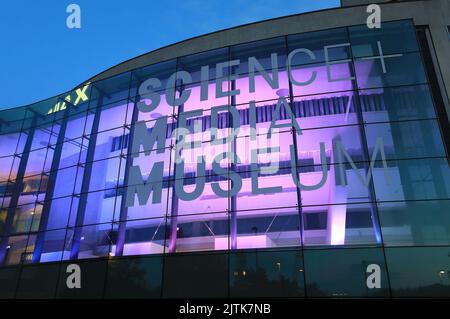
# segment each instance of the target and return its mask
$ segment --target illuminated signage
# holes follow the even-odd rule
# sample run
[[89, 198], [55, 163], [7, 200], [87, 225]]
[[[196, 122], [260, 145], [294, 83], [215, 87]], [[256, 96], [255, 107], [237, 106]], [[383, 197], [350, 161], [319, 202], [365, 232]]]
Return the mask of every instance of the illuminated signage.
[[[212, 172], [225, 179], [232, 181], [230, 189], [224, 189], [220, 181], [211, 181], [210, 186], [213, 193], [219, 197], [237, 196], [244, 184], [240, 174], [229, 169], [229, 164], [241, 164], [243, 161], [233, 149], [232, 145], [241, 130], [239, 110], [233, 105], [219, 105], [206, 112], [203, 108], [181, 112], [177, 116], [177, 127], [171, 134], [175, 152], [174, 167], [175, 177], [174, 188], [177, 198], [184, 201], [196, 200], [205, 190], [207, 166], [211, 167]], [[263, 133], [258, 131], [255, 100], [248, 103], [250, 139], [254, 141], [262, 135], [266, 138], [265, 145], [259, 143], [254, 147], [250, 146], [245, 150], [249, 154], [251, 186], [251, 194], [271, 194], [283, 192], [283, 185], [263, 185], [258, 181], [263, 174], [275, 174], [279, 169], [276, 154], [280, 153], [281, 142], [272, 133], [282, 129], [290, 129], [298, 135], [302, 135], [302, 130], [288, 100], [289, 90], [278, 90], [285, 93], [279, 95], [268, 130]], [[370, 155], [370, 169], [363, 175], [338, 137], [333, 139], [332, 147], [327, 150], [323, 141], [316, 140], [321, 177], [313, 182], [302, 183], [296, 164], [297, 156], [296, 148], [291, 142], [285, 149], [290, 166], [292, 181], [301, 191], [312, 191], [320, 189], [331, 177], [336, 185], [347, 186], [348, 165], [363, 185], [368, 186], [376, 160], [380, 159], [387, 181], [389, 180], [383, 139], [378, 137]], [[165, 101], [169, 106], [178, 107], [189, 101], [193, 89], [188, 87], [193, 81], [190, 72], [181, 70], [171, 74], [164, 89], [159, 78], [149, 78], [140, 85], [139, 92], [141, 99], [136, 105], [139, 112], [152, 113], [161, 103], [161, 95], [157, 91], [165, 90]], [[146, 205], [152, 194], [152, 203], [160, 203], [162, 196], [164, 169], [165, 161], [154, 162], [151, 172], [146, 171], [143, 177], [140, 165], [132, 165], [128, 172], [126, 207], [133, 207], [138, 200], [139, 205]], [[150, 131], [145, 121], [138, 121], [135, 125], [131, 148], [132, 158], [161, 154], [165, 152], [168, 121], [168, 116], [161, 116], [156, 121]], [[223, 84], [239, 79], [237, 73], [224, 77], [225, 71], [241, 65], [240, 59], [215, 64], [215, 85], [214, 94], [209, 91], [210, 66], [201, 66], [200, 101], [207, 101], [212, 94], [217, 98], [238, 96], [244, 93], [239, 89]], [[280, 83], [278, 57], [275, 52], [270, 55], [271, 66], [268, 71], [256, 57], [250, 57], [245, 61], [248, 68], [248, 93], [256, 92], [255, 79], [261, 80], [272, 89], [279, 89]], [[356, 80], [350, 68], [355, 63], [351, 58], [333, 61], [329, 58], [332, 50], [349, 47], [350, 42], [323, 47], [325, 60], [326, 76], [325, 82], [331, 83]], [[315, 85], [318, 78], [318, 71], [313, 68], [306, 70], [301, 79], [294, 71], [293, 61], [296, 56], [305, 55], [313, 64], [316, 59], [315, 53], [305, 47], [291, 51], [287, 56], [286, 67], [287, 76], [291, 86], [304, 88]], [[198, 138], [202, 131], [200, 125], [188, 125], [188, 121], [207, 115], [211, 117], [208, 145], [212, 148], [218, 146], [224, 150], [206, 162], [207, 152], [201, 153], [204, 142]], [[387, 73], [386, 59], [400, 58], [402, 54], [384, 55], [381, 42], [377, 42], [378, 55], [358, 58], [354, 60], [371, 60], [373, 64], [378, 63], [383, 73]], [[190, 187], [188, 192], [184, 184], [184, 175], [186, 164], [196, 168], [194, 188]], [[223, 130], [219, 129], [219, 115], [224, 112], [230, 115], [231, 128]], [[330, 175], [327, 158], [331, 153], [334, 159], [336, 168]], [[344, 76], [341, 72], [333, 73], [333, 67], [339, 64], [348, 70]], [[197, 149], [201, 151], [195, 157], [184, 155]], [[180, 83], [186, 88], [182, 90], [175, 89]], [[350, 104], [348, 104], [344, 117], [348, 116]], [[284, 121], [279, 120], [282, 111], [285, 115]], [[139, 153], [142, 147], [145, 153]], [[267, 157], [264, 162], [261, 157]], [[270, 166], [265, 165], [270, 161]], [[146, 174], [147, 180], [143, 181]]]
[[47, 114], [50, 114], [64, 110], [69, 106], [76, 106], [81, 102], [85, 102], [89, 99], [86, 93], [90, 85], [89, 83], [80, 88], [76, 89], [75, 91], [75, 95], [76, 95], [73, 103], [71, 102], [72, 100], [72, 94], [68, 94], [64, 99], [62, 99], [56, 103], [53, 107], [48, 110]]

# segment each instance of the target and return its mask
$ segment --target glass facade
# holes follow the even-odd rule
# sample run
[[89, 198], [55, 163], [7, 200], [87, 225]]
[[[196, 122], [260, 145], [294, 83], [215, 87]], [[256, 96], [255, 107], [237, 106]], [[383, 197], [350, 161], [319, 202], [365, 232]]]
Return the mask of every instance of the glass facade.
[[[29, 106], [0, 112], [0, 281], [0, 297], [115, 297], [347, 297], [450, 296], [450, 168], [436, 104], [435, 91], [412, 20], [385, 22], [381, 30], [357, 26], [292, 35], [217, 49], [143, 67], [101, 81], [84, 84], [70, 92]], [[89, 289], [69, 291], [65, 285], [65, 267], [73, 262], [82, 266]], [[366, 286], [367, 265], [379, 265], [382, 288], [370, 289]]]

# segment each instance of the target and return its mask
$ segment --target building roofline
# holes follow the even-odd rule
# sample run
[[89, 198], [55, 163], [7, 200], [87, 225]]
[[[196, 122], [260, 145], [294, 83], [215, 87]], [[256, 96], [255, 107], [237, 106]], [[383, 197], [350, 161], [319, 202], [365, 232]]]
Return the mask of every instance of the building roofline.
[[[297, 16], [301, 16], [311, 14], [316, 14], [322, 12], [343, 9], [362, 6], [364, 5], [358, 5], [342, 7], [342, 0], [340, 0], [341, 4], [341, 7], [326, 8], [318, 10], [299, 13], [292, 14], [279, 17], [271, 18], [263, 20], [252, 22], [218, 30], [206, 33], [185, 39], [163, 46], [142, 54], [138, 55], [134, 57], [121, 62], [106, 69], [98, 73], [87, 80], [74, 87], [77, 88], [84, 84], [88, 82], [93, 82], [98, 80], [97, 77], [102, 74], [116, 67], [130, 62], [139, 58], [143, 57], [147, 55], [151, 55], [160, 51], [171, 47], [175, 47], [201, 38], [228, 31], [246, 27], [255, 25], [274, 21], [292, 17]], [[424, 1], [422, 0], [411, 0], [414, 1]]]
[[[176, 51], [178, 47], [203, 38], [207, 38], [221, 33], [225, 34], [228, 32], [239, 29], [243, 29], [254, 26], [266, 24], [277, 21], [297, 17], [304, 17], [310, 15], [314, 15], [333, 11], [338, 12], [342, 10], [346, 11], [353, 8], [366, 7], [368, 4], [359, 4], [342, 6], [342, 0], [340, 0], [341, 6], [299, 13], [257, 21], [239, 25], [228, 28], [222, 29], [181, 40], [177, 42], [166, 45], [145, 53], [139, 55], [121, 62], [106, 69], [100, 72], [79, 84], [75, 88], [79, 87], [89, 82], [93, 82], [129, 71], [135, 69], [134, 67], [127, 68], [127, 70], [122, 70], [110, 75], [110, 72], [112, 70], [133, 62], [145, 57], [151, 57], [162, 51], [170, 48]], [[371, 2], [377, 2], [381, 5], [400, 4], [400, 2], [394, 1], [382, 2], [375, 0]], [[422, 2], [425, 0], [403, 0], [402, 3], [415, 2]], [[194, 51], [188, 54], [194, 54], [204, 52], [203, 50]], [[173, 58], [168, 58], [168, 59], [155, 62], [156, 63], [172, 59]], [[222, 46], [218, 46], [217, 48], [224, 47]], [[322, 30], [318, 28], [317, 30]]]

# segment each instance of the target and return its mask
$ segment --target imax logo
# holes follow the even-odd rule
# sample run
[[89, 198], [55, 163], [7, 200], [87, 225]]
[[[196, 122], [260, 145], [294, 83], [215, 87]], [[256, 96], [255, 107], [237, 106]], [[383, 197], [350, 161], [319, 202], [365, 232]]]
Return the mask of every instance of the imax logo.
[[60, 111], [64, 110], [67, 108], [67, 104], [69, 104], [69, 106], [76, 106], [81, 102], [85, 102], [89, 99], [86, 93], [88, 88], [90, 84], [89, 83], [84, 86], [75, 90], [76, 97], [73, 103], [71, 103], [72, 99], [72, 94], [68, 94], [63, 100], [56, 103], [53, 108], [49, 109], [48, 113], [46, 114], [51, 114]]

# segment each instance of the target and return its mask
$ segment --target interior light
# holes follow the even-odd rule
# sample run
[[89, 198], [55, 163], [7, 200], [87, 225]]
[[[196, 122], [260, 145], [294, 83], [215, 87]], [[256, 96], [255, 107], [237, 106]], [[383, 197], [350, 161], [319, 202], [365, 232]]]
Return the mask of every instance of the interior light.
[[288, 97], [289, 95], [289, 90], [284, 88], [280, 88], [282, 89], [278, 89], [276, 92], [276, 94], [280, 97]]

